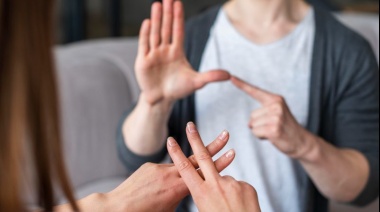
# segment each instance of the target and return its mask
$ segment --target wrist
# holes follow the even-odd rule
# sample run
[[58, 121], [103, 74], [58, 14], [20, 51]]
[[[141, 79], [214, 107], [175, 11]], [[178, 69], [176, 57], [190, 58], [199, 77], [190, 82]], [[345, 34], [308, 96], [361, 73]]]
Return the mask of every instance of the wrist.
[[137, 105], [124, 121], [122, 126], [122, 130], [124, 141], [128, 149], [135, 154], [143, 156], [151, 155], [156, 153], [160, 151], [164, 146], [168, 133], [168, 127], [167, 127], [171, 113], [173, 105], [171, 102], [165, 101], [161, 101], [153, 105], [148, 102], [145, 97], [144, 93], [142, 93], [139, 98]]
[[134, 196], [127, 192], [130, 191], [130, 187], [124, 187], [121, 192], [118, 188], [110, 192], [104, 194], [105, 196], [105, 205], [104, 209], [107, 209], [104, 211], [138, 211], [139, 209], [134, 199]]
[[305, 130], [304, 129], [301, 137], [302, 143], [301, 141], [301, 146], [297, 152], [297, 154], [292, 158], [294, 158], [300, 161], [307, 162], [314, 162], [318, 161], [321, 156], [321, 151], [320, 138]]
[[101, 193], [94, 193], [78, 201], [78, 207], [79, 207], [81, 211], [108, 211], [109, 207], [108, 200], [106, 195]]
[[173, 100], [165, 99], [161, 99], [161, 100], [154, 103], [150, 103], [147, 99], [148, 99], [144, 93], [142, 92], [140, 95], [138, 102], [138, 105], [140, 105], [143, 107], [149, 109], [147, 110], [156, 111], [162, 113], [170, 113], [172, 108], [173, 108], [175, 101]]
[[[94, 193], [76, 202], [78, 207], [79, 207], [79, 210], [84, 211], [110, 211], [107, 209], [109, 209], [106, 196], [103, 194], [98, 193]], [[73, 210], [72, 206], [68, 203], [67, 204], [59, 205], [54, 207], [54, 211], [59, 212], [69, 212], [73, 211]]]

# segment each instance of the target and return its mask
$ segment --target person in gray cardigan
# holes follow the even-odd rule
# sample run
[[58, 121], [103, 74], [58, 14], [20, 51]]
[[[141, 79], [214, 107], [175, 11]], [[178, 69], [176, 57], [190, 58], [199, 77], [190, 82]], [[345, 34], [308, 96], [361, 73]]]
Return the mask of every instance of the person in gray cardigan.
[[[377, 62], [367, 41], [341, 24], [330, 14], [318, 8], [314, 8], [300, 0], [269, 0], [265, 1], [243, 0], [230, 1], [222, 6], [217, 6], [190, 20], [184, 30], [183, 21], [183, 10], [180, 3], [167, 0], [162, 3], [153, 3], [151, 19], [144, 22], [140, 36], [140, 44], [136, 67], [136, 74], [142, 92], [136, 106], [122, 118], [117, 142], [119, 155], [126, 168], [133, 171], [146, 162], [163, 162], [167, 154], [164, 142], [168, 135], [175, 137], [186, 154], [190, 155], [191, 151], [183, 131], [188, 121], [196, 122], [204, 141], [211, 141], [210, 136], [224, 126], [235, 136], [228, 147], [235, 149], [238, 156], [233, 165], [223, 173], [251, 183], [257, 190], [262, 211], [327, 211], [327, 199], [357, 205], [366, 205], [378, 196], [379, 170], [379, 79]], [[191, 199], [188, 204], [188, 209], [194, 209]]]

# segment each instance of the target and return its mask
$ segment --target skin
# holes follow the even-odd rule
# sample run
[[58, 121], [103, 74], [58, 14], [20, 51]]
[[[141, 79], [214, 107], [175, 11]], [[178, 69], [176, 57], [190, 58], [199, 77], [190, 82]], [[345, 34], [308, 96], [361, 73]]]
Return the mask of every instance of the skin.
[[[93, 194], [85, 198], [78, 201], [79, 208], [84, 211], [151, 211], [153, 207], [156, 211], [174, 211], [182, 199], [189, 195], [189, 190], [174, 164], [157, 164], [147, 163], [140, 168], [123, 183], [111, 192], [107, 193], [101, 193]], [[223, 131], [213, 142], [204, 149], [210, 158], [219, 152], [225, 146], [229, 139], [229, 132]], [[213, 163], [214, 170], [220, 172], [230, 165], [235, 156], [235, 152], [231, 149]], [[201, 164], [198, 164], [196, 157], [194, 155], [187, 158], [188, 163], [194, 170], [199, 168]], [[55, 211], [62, 212], [71, 211], [70, 205], [56, 206]], [[196, 174], [200, 177], [204, 175], [200, 169]]]
[[299, 161], [302, 165], [320, 191], [328, 197], [337, 201], [346, 202], [354, 200], [364, 187], [369, 175], [369, 164], [364, 155], [355, 150], [349, 149], [340, 149], [333, 146], [323, 139], [309, 132], [299, 124], [291, 113], [283, 97], [263, 90], [251, 85], [236, 77], [232, 77], [231, 81], [237, 87], [262, 104], [262, 108], [256, 110], [251, 113], [249, 125], [252, 132], [256, 137], [269, 140], [275, 147], [288, 156]]
[[152, 7], [152, 14], [150, 20], [145, 20], [141, 27], [139, 48], [138, 55], [136, 62], [136, 76], [141, 90], [141, 94], [137, 105], [125, 122], [123, 126], [123, 130], [126, 141], [126, 145], [135, 153], [141, 155], [149, 155], [159, 151], [165, 145], [165, 141], [167, 137], [167, 122], [173, 106], [176, 100], [183, 98], [189, 95], [209, 83], [220, 81], [229, 80], [231, 76], [226, 71], [216, 70], [201, 74], [196, 72], [189, 64], [186, 58], [183, 50], [184, 30], [184, 13], [181, 1], [164, 0], [164, 4], [158, 3], [154, 3]]
[[223, 7], [230, 21], [234, 26], [242, 35], [256, 44], [263, 45], [275, 42], [281, 39], [293, 31], [309, 12], [310, 6], [305, 1], [297, 0], [233, 0], [227, 2]]
[[204, 178], [200, 177], [196, 170], [191, 164], [191, 163], [184, 155], [175, 139], [169, 137], [167, 144], [168, 151], [178, 170], [184, 181], [189, 189], [192, 196], [199, 211], [216, 212], [222, 211], [259, 212], [260, 210], [257, 194], [254, 188], [247, 183], [241, 181], [237, 181], [233, 178], [229, 176], [225, 176], [221, 177], [217, 171], [210, 155], [204, 146], [196, 127], [193, 123], [188, 123], [186, 133], [191, 146], [194, 152], [195, 157], [199, 163], [199, 165], [203, 172]]
[[[283, 153], [300, 162], [318, 189], [326, 198], [341, 202], [349, 202], [355, 199], [365, 187], [369, 176], [369, 164], [363, 154], [353, 149], [341, 149], [333, 146], [323, 139], [311, 133], [298, 124], [289, 109], [283, 97], [262, 90], [235, 77], [231, 77], [227, 72], [221, 70], [198, 74], [191, 68], [185, 57], [183, 49], [184, 25], [182, 4], [178, 1], [164, 0], [163, 4], [155, 3], [152, 7], [152, 18], [144, 22], [140, 34], [139, 54], [136, 64], [136, 73], [139, 85], [142, 91], [137, 106], [123, 124], [123, 133], [126, 140], [126, 145], [135, 153], [142, 156], [157, 153], [165, 144], [165, 139], [168, 135], [167, 123], [175, 101], [183, 98], [201, 88], [208, 83], [231, 79], [234, 84], [253, 98], [262, 103], [262, 108], [246, 116], [251, 116], [250, 129], [255, 136], [267, 139]], [[300, 0], [233, 0], [225, 4], [223, 8], [231, 22], [240, 33], [253, 42], [260, 44], [268, 44], [284, 37], [300, 23], [309, 11], [310, 6]]]

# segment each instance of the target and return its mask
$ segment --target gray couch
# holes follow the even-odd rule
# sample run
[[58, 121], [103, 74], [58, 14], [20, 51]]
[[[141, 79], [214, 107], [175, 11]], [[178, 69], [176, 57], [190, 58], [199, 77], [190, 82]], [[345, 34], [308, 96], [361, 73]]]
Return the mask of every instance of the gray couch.
[[[56, 48], [56, 54], [61, 96], [61, 107], [63, 115], [63, 126], [67, 167], [74, 186], [77, 197], [80, 198], [94, 192], [108, 192], [125, 180], [129, 173], [127, 173], [118, 159], [115, 142], [116, 132], [119, 120], [122, 115], [137, 99], [139, 92], [138, 86], [135, 80], [133, 68], [137, 47], [137, 38], [128, 38], [124, 39], [117, 39], [90, 41], [60, 47]], [[343, 22], [366, 37], [372, 43], [378, 59], [379, 51], [379, 17], [372, 15], [347, 14], [338, 16]], [[359, 210], [335, 204], [331, 206], [333, 211], [379, 211], [379, 204], [376, 202], [369, 207]]]

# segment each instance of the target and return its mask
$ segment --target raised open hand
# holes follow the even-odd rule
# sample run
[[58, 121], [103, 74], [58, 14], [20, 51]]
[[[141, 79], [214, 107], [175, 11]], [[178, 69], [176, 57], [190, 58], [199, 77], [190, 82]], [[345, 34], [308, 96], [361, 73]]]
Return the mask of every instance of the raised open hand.
[[218, 168], [212, 160], [212, 156], [204, 145], [197, 130], [195, 125], [193, 123], [189, 123], [187, 127], [187, 136], [194, 153], [195, 158], [198, 162], [200, 169], [203, 173], [203, 178], [198, 174], [191, 161], [187, 159], [176, 142], [173, 138], [168, 138], [168, 151], [186, 185], [189, 189], [192, 196], [199, 211], [216, 212], [222, 211], [259, 212], [260, 210], [257, 195], [253, 187], [247, 183], [236, 180], [229, 176], [221, 177], [218, 172]]
[[135, 67], [137, 79], [144, 98], [149, 104], [154, 104], [161, 101], [166, 101], [173, 102], [186, 96], [212, 82], [228, 80], [230, 77], [229, 73], [225, 71], [217, 70], [204, 73], [197, 73], [190, 65], [185, 56], [183, 48], [184, 36], [184, 11], [181, 1], [168, 0], [164, 0], [162, 4], [158, 2], [152, 4], [151, 19], [143, 21], [140, 33], [139, 50]]

